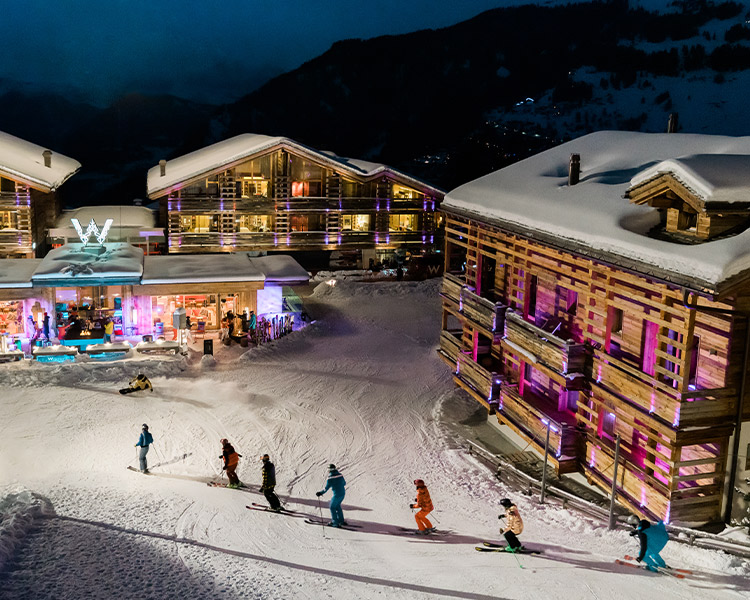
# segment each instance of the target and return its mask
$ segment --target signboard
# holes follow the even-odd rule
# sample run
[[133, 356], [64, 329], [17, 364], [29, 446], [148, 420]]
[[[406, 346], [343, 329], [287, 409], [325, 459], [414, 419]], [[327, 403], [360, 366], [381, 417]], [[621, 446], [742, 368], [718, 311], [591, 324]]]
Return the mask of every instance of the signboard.
[[103, 245], [109, 230], [113, 222], [113, 219], [107, 219], [101, 231], [92, 217], [85, 232], [83, 230], [80, 223], [77, 218], [72, 218], [71, 221], [84, 247], [88, 245], [90, 239], [93, 235], [100, 246]]

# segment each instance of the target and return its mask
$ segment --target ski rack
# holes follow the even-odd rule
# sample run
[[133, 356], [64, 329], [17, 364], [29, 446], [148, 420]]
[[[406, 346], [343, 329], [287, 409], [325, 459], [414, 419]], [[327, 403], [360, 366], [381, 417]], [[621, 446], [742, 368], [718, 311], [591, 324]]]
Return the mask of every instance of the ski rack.
[[[750, 558], [750, 543], [731, 539], [718, 535], [690, 528], [668, 524], [664, 525], [670, 535], [670, 540], [684, 544], [712, 550], [716, 550], [744, 558]], [[492, 467], [495, 471], [494, 475], [498, 480], [527, 487], [525, 492], [529, 497], [541, 489], [541, 481], [516, 468], [513, 464], [503, 459], [502, 455], [496, 455], [470, 440], [466, 440], [469, 454], [478, 458], [480, 463], [487, 467]], [[602, 521], [605, 525], [609, 520], [609, 508], [602, 507], [553, 485], [548, 482], [546, 486], [546, 495], [559, 499], [563, 508], [572, 508], [590, 517]], [[618, 525], [622, 524], [623, 519], [618, 518]]]

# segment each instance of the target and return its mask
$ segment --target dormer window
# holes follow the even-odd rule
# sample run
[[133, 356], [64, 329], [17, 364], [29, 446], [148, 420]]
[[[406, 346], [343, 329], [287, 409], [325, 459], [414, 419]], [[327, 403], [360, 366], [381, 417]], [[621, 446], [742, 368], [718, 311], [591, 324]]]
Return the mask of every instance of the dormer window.
[[672, 241], [686, 243], [698, 243], [743, 232], [750, 224], [750, 168], [750, 155], [694, 155], [688, 157], [664, 161], [643, 171], [634, 177], [626, 195], [634, 204], [651, 206], [659, 211], [661, 225], [649, 234], [657, 237], [667, 237]]

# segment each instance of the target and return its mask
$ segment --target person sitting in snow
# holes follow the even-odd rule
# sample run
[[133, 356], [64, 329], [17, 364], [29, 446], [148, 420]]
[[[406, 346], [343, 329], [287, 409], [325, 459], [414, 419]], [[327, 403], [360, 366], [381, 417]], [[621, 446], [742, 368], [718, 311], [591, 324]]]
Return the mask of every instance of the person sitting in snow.
[[666, 563], [660, 555], [660, 553], [668, 541], [669, 537], [663, 521], [652, 524], [647, 520], [640, 520], [636, 515], [631, 515], [628, 519], [628, 523], [634, 528], [630, 535], [639, 539], [640, 543], [640, 552], [636, 560], [639, 562], [643, 562], [648, 570], [658, 572], [659, 568], [666, 568]]
[[434, 532], [436, 530], [426, 516], [434, 510], [429, 493], [423, 480], [418, 479], [414, 480], [417, 496], [414, 504], [409, 505], [410, 508], [419, 508], [420, 510], [414, 515], [418, 528], [419, 532], [425, 534]]
[[149, 379], [143, 374], [139, 374], [132, 380], [128, 383], [132, 391], [141, 390], [145, 390], [147, 389], [153, 392], [153, 387]]
[[329, 505], [331, 513], [331, 522], [328, 524], [333, 527], [340, 527], [346, 525], [341, 507], [345, 494], [345, 487], [346, 483], [344, 477], [336, 468], [334, 464], [329, 464], [328, 469], [329, 473], [324, 490], [316, 492], [316, 496], [320, 497], [330, 489], [334, 492]]
[[505, 550], [510, 552], [514, 552], [523, 548], [517, 536], [521, 534], [523, 530], [523, 522], [517, 507], [510, 499], [504, 498], [499, 502], [506, 510], [505, 515], [499, 515], [498, 519], [506, 519], [505, 526], [501, 530], [508, 544]]
[[236, 470], [238, 466], [240, 456], [226, 438], [219, 440], [222, 444], [223, 450], [222, 455], [218, 456], [224, 463], [223, 468], [226, 472], [229, 483], [226, 487], [234, 489], [244, 486], [243, 485], [236, 474]]
[[147, 466], [146, 456], [149, 450], [149, 446], [153, 443], [153, 438], [149, 431], [148, 425], [144, 423], [142, 426], [142, 431], [138, 441], [135, 445], [135, 447], [140, 447], [139, 457], [140, 471], [145, 474], [149, 473]]
[[272, 510], [279, 512], [281, 511], [281, 505], [279, 499], [275, 493], [274, 490], [276, 484], [275, 471], [275, 467], [268, 454], [264, 454], [261, 458], [263, 464], [262, 467], [262, 485], [260, 490], [264, 495]]

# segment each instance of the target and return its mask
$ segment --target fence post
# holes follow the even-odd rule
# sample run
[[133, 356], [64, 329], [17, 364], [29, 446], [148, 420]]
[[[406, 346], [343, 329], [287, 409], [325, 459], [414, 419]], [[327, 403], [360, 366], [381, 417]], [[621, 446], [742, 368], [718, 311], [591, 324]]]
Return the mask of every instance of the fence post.
[[550, 435], [551, 421], [548, 419], [547, 426], [544, 459], [542, 479], [541, 487], [540, 504], [544, 504], [545, 500], [546, 485], [547, 467], [548, 458], [549, 450], [549, 441]]
[[617, 489], [617, 476], [619, 463], [620, 443], [620, 434], [617, 433], [615, 445], [615, 453], [611, 495], [608, 529], [611, 530], [615, 528], [615, 520], [614, 509], [616, 501]]

